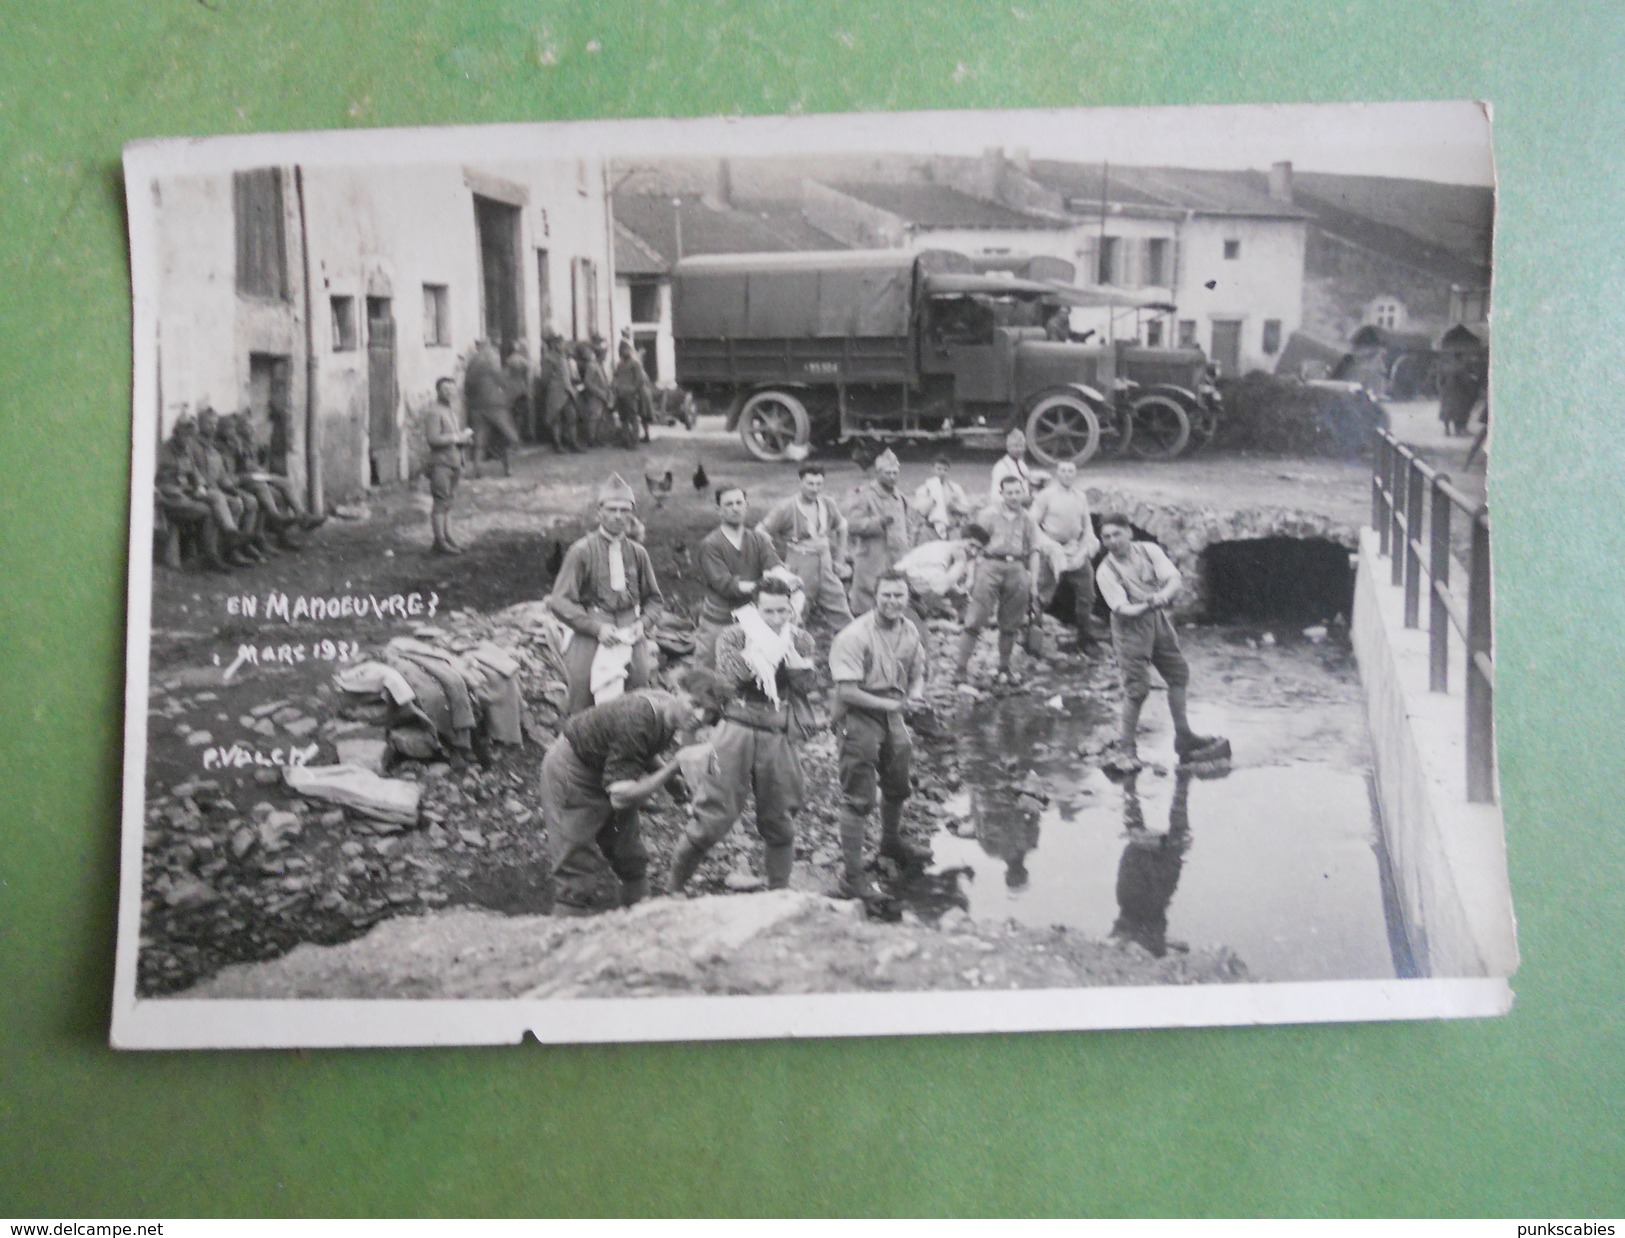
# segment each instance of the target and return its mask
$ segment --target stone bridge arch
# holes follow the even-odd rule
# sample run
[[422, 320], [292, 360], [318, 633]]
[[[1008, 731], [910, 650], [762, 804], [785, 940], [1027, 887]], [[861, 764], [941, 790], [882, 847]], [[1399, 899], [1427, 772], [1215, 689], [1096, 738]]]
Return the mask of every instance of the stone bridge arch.
[[1090, 487], [1086, 492], [1095, 515], [1118, 511], [1162, 546], [1183, 576], [1184, 586], [1172, 609], [1177, 616], [1195, 618], [1208, 612], [1209, 593], [1203, 552], [1213, 545], [1278, 538], [1327, 541], [1353, 552], [1358, 548], [1358, 526], [1323, 514], [1276, 506], [1259, 506], [1224, 510], [1198, 505], [1149, 499], [1113, 489]]

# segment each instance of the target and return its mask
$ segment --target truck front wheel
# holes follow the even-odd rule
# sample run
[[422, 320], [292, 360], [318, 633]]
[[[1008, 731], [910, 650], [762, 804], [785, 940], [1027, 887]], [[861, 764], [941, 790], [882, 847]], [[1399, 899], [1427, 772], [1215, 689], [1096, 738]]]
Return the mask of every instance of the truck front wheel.
[[1031, 453], [1042, 463], [1051, 467], [1063, 461], [1071, 461], [1080, 466], [1087, 462], [1099, 448], [1101, 436], [1100, 422], [1094, 409], [1081, 396], [1068, 392], [1055, 392], [1039, 398], [1032, 406], [1026, 425], [1026, 436]]
[[754, 458], [767, 462], [777, 462], [787, 459], [787, 449], [793, 444], [807, 447], [810, 437], [810, 421], [805, 405], [795, 396], [785, 392], [771, 390], [756, 393], [748, 399], [741, 410], [738, 423], [742, 444]]

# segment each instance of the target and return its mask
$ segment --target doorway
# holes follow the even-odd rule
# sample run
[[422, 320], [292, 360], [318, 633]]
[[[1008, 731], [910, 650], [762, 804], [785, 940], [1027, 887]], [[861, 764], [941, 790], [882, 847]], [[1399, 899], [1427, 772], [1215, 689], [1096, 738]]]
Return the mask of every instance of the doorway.
[[481, 284], [482, 336], [497, 346], [499, 353], [505, 357], [511, 345], [524, 341], [523, 295], [520, 262], [520, 208], [476, 194], [473, 198], [482, 277]]
[[1240, 377], [1240, 365], [1241, 319], [1214, 319], [1212, 323], [1212, 341], [1211, 358], [1218, 366], [1221, 374], [1226, 377]]
[[286, 355], [251, 353], [249, 359], [249, 415], [255, 443], [266, 448], [268, 469], [280, 475], [288, 475], [288, 459], [291, 448], [290, 400], [291, 358]]
[[394, 479], [397, 442], [395, 329], [391, 298], [369, 296], [366, 300], [367, 314], [368, 389], [368, 446], [371, 469], [371, 484], [376, 485]]

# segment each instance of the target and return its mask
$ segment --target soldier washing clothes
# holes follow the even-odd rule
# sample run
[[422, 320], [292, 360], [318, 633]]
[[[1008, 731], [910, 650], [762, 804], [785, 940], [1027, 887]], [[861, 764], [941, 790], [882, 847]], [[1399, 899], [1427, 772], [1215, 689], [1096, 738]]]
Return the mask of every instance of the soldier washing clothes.
[[863, 851], [868, 821], [879, 797], [882, 827], [880, 854], [908, 867], [927, 861], [930, 855], [910, 845], [901, 834], [903, 806], [911, 793], [912, 743], [904, 711], [925, 708], [926, 657], [916, 625], [905, 616], [910, 593], [905, 576], [892, 569], [875, 581], [875, 606], [840, 632], [833, 643], [828, 661], [836, 689], [834, 724], [839, 740], [839, 768], [843, 801], [839, 830], [844, 873], [838, 893], [845, 898], [867, 898], [876, 893], [864, 870]]
[[716, 756], [709, 775], [695, 790], [694, 815], [673, 856], [668, 891], [679, 895], [706, 853], [732, 829], [749, 802], [754, 799], [756, 828], [764, 844], [764, 865], [769, 890], [788, 887], [794, 856], [794, 819], [804, 800], [804, 778], [796, 746], [809, 730], [805, 694], [816, 678], [813, 638], [794, 623], [792, 596], [796, 587], [793, 575], [781, 567], [761, 580], [754, 603], [738, 608], [734, 623], [716, 641], [716, 672], [730, 693], [712, 741]]
[[[675, 691], [648, 690], [625, 694], [566, 719], [542, 760], [541, 801], [555, 890], [555, 915], [580, 916], [641, 901], [647, 894], [648, 853], [642, 838], [639, 806], [670, 782], [689, 753], [706, 746], [690, 746], [663, 763], [660, 756], [675, 742], [716, 718], [727, 692], [715, 678], [697, 669], [684, 674]], [[606, 900], [605, 889], [614, 881], [615, 895]]]
[[664, 602], [647, 549], [629, 536], [636, 499], [634, 490], [617, 474], [612, 474], [598, 489], [599, 528], [573, 543], [565, 555], [547, 601], [549, 607], [574, 633], [564, 655], [568, 684], [566, 714], [575, 714], [622, 691], [646, 687], [650, 684], [651, 664], [643, 625]]

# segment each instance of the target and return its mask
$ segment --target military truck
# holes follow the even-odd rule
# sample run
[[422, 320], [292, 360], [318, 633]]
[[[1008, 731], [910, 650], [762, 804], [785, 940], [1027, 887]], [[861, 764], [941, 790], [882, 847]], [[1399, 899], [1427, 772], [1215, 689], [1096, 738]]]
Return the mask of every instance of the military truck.
[[978, 271], [957, 252], [859, 250], [822, 253], [737, 254], [686, 258], [673, 272], [673, 318], [677, 383], [725, 414], [752, 456], [769, 461], [800, 457], [807, 448], [855, 439], [887, 441], [993, 441], [1015, 426], [1025, 429], [1032, 454], [1049, 465], [1067, 459], [1082, 464], [1102, 450], [1171, 458], [1211, 431], [1218, 411], [1201, 351], [1143, 347], [1133, 342], [1071, 337], [1058, 313], [1081, 305], [1113, 311], [1150, 305], [1128, 293]]

